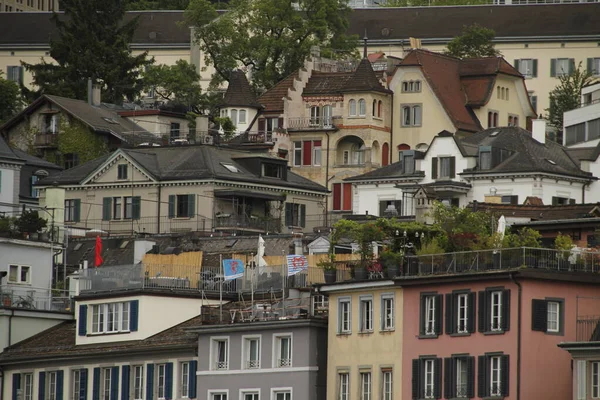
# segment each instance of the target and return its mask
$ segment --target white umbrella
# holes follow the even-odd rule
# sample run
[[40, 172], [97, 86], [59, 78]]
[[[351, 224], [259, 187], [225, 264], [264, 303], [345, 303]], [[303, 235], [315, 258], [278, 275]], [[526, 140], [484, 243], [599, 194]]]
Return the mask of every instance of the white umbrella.
[[265, 246], [265, 242], [261, 235], [259, 235], [258, 242], [258, 250], [254, 261], [255, 261], [256, 265], [258, 269], [259, 276], [263, 273], [265, 272], [265, 268], [267, 265], [266, 261], [264, 260]]
[[506, 220], [504, 216], [503, 215], [499, 218], [498, 223], [497, 232], [499, 233], [501, 241], [504, 237], [506, 226]]

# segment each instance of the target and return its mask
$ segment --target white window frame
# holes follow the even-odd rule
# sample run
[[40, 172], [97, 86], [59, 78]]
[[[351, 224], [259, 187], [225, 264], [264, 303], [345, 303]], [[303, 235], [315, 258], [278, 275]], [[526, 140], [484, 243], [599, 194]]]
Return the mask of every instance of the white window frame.
[[51, 400], [57, 400], [57, 394], [58, 376], [58, 372], [56, 371], [51, 371], [47, 373], [46, 387], [45, 389], [46, 395], [46, 399]]
[[179, 392], [181, 398], [189, 398], [189, 392], [190, 386], [189, 388], [190, 376], [190, 361], [184, 361], [180, 363], [180, 379]]
[[[534, 59], [530, 58], [525, 58], [527, 59], [520, 59], [519, 62], [519, 72], [526, 78], [533, 78], [533, 69]], [[525, 68], [526, 65], [529, 68]]]
[[[13, 264], [9, 264], [8, 269], [8, 277], [7, 282], [11, 284], [31, 284], [31, 266], [25, 265]], [[26, 275], [26, 280], [22, 279], [24, 271]], [[16, 274], [11, 274], [11, 271], [16, 271]], [[11, 278], [12, 275], [12, 280]]]
[[208, 390], [207, 393], [207, 400], [213, 400], [217, 399], [217, 397], [215, 397], [219, 395], [218, 400], [228, 400], [229, 398], [229, 389], [216, 389], [214, 390]]
[[[302, 166], [303, 156], [303, 141], [294, 141], [293, 144], [293, 166], [298, 167]], [[299, 143], [299, 147], [297, 146]]]
[[351, 321], [351, 310], [352, 306], [351, 299], [352, 298], [346, 297], [338, 299], [338, 334], [350, 334], [352, 330]]
[[[277, 333], [273, 334], [273, 358], [272, 362], [273, 368], [291, 368], [293, 365], [293, 335], [290, 331], [285, 333]], [[289, 341], [288, 353], [287, 358], [282, 358], [280, 357], [282, 349], [281, 344], [282, 339], [288, 339]]]
[[349, 372], [345, 371], [341, 372], [338, 372], [338, 395], [337, 393], [338, 400], [349, 400], [349, 394], [350, 390], [349, 379], [350, 377]]
[[[261, 345], [262, 339], [261, 335], [242, 335], [242, 358], [243, 362], [242, 369], [261, 369]], [[251, 353], [250, 355], [251, 344], [250, 342], [256, 340], [257, 342], [257, 360], [250, 360]]]
[[357, 115], [357, 103], [355, 99], [350, 99], [348, 104], [349, 110], [349, 116], [352, 117], [356, 117]]
[[383, 369], [382, 372], [382, 400], [393, 400], [393, 369]]
[[426, 359], [422, 362], [424, 362], [424, 398], [427, 399], [434, 398], [435, 386], [435, 359]]
[[[456, 398], [467, 398], [468, 382], [468, 375], [467, 360], [464, 356], [455, 358], [456, 378], [455, 386], [456, 394]], [[466, 375], [463, 378], [462, 374]]]
[[360, 320], [360, 333], [368, 333], [373, 332], [373, 296], [361, 296], [359, 300]]
[[452, 157], [448, 156], [441, 156], [439, 157], [438, 158], [438, 178], [436, 179], [450, 179], [451, 171], [451, 161]]
[[[129, 168], [128, 164], [118, 164], [117, 167], [117, 179], [120, 180], [127, 180], [128, 178], [129, 172]], [[121, 176], [121, 173], [124, 169], [124, 177]]]
[[358, 100], [358, 116], [363, 117], [367, 116], [366, 115], [366, 100], [363, 98], [362, 98]]
[[322, 148], [322, 146], [315, 146], [314, 141], [313, 142], [312, 148], [313, 152], [312, 157], [312, 162], [313, 166], [321, 166]]
[[[132, 400], [145, 400], [145, 388], [144, 384], [145, 376], [145, 369], [143, 364], [139, 364], [131, 366], [132, 371], [132, 375], [131, 379], [132, 379], [131, 385], [132, 391]], [[139, 387], [137, 386], [139, 382]], [[140, 373], [138, 376], [138, 372]]]
[[71, 399], [76, 400], [80, 399], [81, 393], [81, 370], [79, 369], [73, 369], [70, 371], [71, 377]]
[[101, 368], [101, 379], [100, 396], [100, 400], [110, 400], [110, 396], [112, 391], [112, 368], [104, 367], [106, 368]]
[[[277, 387], [275, 388], [271, 388], [271, 400], [277, 400], [277, 394], [285, 393], [289, 393], [289, 400], [293, 400], [293, 388], [291, 387]], [[286, 400], [288, 399], [283, 399]]]
[[[131, 304], [130, 300], [125, 302], [119, 302], [95, 304], [91, 305], [92, 313], [91, 311], [92, 328], [91, 333], [94, 334], [119, 333], [128, 332], [130, 331], [130, 310]], [[112, 316], [112, 329], [109, 330], [109, 316]]]
[[[556, 301], [547, 301], [547, 332], [556, 333], [560, 333], [560, 302]], [[555, 307], [555, 311], [550, 309]]]
[[435, 305], [436, 295], [425, 295], [425, 316], [424, 320], [425, 326], [425, 335], [436, 335], [435, 326], [435, 313], [436, 315]]
[[[230, 342], [230, 336], [216, 336], [210, 338], [210, 354], [209, 358], [210, 364], [210, 370], [229, 370]], [[225, 361], [219, 360], [218, 347], [220, 342], [225, 342]]]
[[501, 377], [501, 356], [489, 356], [490, 380], [490, 391], [488, 395], [498, 397], [496, 396], [501, 396], [502, 392], [501, 384], [502, 386]]
[[310, 113], [309, 126], [319, 126], [321, 121], [320, 122], [321, 114], [321, 107], [319, 106], [311, 106], [310, 109]]
[[238, 124], [246, 124], [246, 110], [244, 109], [240, 109], [238, 112]]
[[371, 371], [361, 371], [360, 374], [360, 400], [371, 400], [372, 394], [372, 375]]
[[245, 396], [248, 395], [257, 396], [257, 400], [260, 400], [261, 396], [261, 389], [259, 388], [245, 388], [239, 390], [239, 400], [246, 400]]
[[[591, 397], [595, 399], [600, 398], [600, 361], [591, 362]], [[586, 378], [585, 375], [585, 368], [582, 368], [584, 377], [578, 379], [583, 379], [584, 383]], [[578, 398], [585, 398], [585, 390], [583, 397], [580, 395]], [[581, 362], [586, 363], [583, 359]], [[578, 374], [582, 373], [578, 370]]]
[[156, 381], [156, 396], [158, 400], [162, 400], [166, 399], [166, 363], [160, 363], [156, 365], [155, 375], [156, 373], [155, 383]]
[[[570, 59], [568, 58], [556, 58], [555, 65], [556, 66], [555, 71], [555, 77], [559, 78], [557, 77], [565, 76], [569, 75], [570, 67]], [[566, 61], [566, 66], [567, 66], [566, 70], [562, 69], [560, 65], [562, 63], [560, 62], [565, 63]]]
[[394, 294], [381, 294], [381, 330], [386, 331], [390, 331], [395, 329], [395, 298]]
[[461, 293], [457, 295], [457, 333], [468, 333], [468, 318], [469, 313], [468, 306], [468, 301], [469, 293]]
[[490, 291], [490, 331], [502, 331], [502, 293], [501, 289], [496, 291]]
[[423, 114], [423, 108], [421, 104], [401, 104], [401, 127], [418, 127], [422, 126]]
[[22, 396], [21, 397], [22, 400], [33, 400], [33, 384], [34, 380], [33, 373], [29, 372], [30, 373], [23, 373], [21, 379]]

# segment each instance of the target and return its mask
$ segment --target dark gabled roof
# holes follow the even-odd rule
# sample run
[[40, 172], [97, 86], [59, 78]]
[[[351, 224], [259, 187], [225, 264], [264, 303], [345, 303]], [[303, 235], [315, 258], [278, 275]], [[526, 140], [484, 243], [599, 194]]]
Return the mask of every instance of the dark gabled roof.
[[391, 90], [384, 88], [376, 76], [371, 64], [368, 58], [363, 58], [352, 75], [352, 78], [348, 80], [343, 88], [342, 92], [369, 92], [373, 91], [387, 93], [392, 93]]
[[264, 107], [263, 113], [280, 113], [284, 111], [284, 103], [283, 98], [288, 97], [288, 90], [294, 88], [294, 81], [298, 78], [299, 74], [297, 70], [295, 72], [289, 75], [263, 94], [258, 99], [259, 103]]
[[147, 351], [149, 355], [153, 351], [178, 347], [189, 347], [192, 352], [197, 345], [197, 335], [188, 331], [187, 328], [198, 326], [202, 321], [202, 317], [198, 316], [142, 340], [104, 343], [100, 344], [76, 346], [76, 321], [64, 322], [31, 337], [6, 348], [0, 355], [0, 365], [21, 360], [34, 360], [53, 359], [59, 357], [85, 357], [100, 356], [108, 354], [114, 356], [120, 353], [126, 354], [133, 351]]
[[27, 165], [54, 170], [62, 170], [63, 168], [57, 165], [37, 157], [31, 155], [17, 148], [12, 148], [12, 150], [17, 157], [24, 161]]
[[353, 77], [353, 73], [341, 73], [325, 72], [313, 71], [313, 72], [301, 94], [304, 96], [315, 96], [337, 94], [341, 94], [342, 90]]
[[463, 171], [462, 175], [481, 174], [514, 173], [546, 173], [564, 175], [588, 179], [595, 179], [592, 174], [581, 170], [578, 162], [571, 158], [564, 147], [550, 140], [541, 143], [532, 138], [531, 133], [519, 127], [503, 127], [487, 129], [460, 140], [463, 143], [478, 146], [490, 146], [501, 149], [509, 150], [512, 154], [506, 159], [489, 170], [472, 169]]
[[420, 180], [420, 179], [424, 178], [424, 172], [415, 170], [414, 173], [406, 174], [403, 171], [403, 167], [401, 162], [396, 162], [391, 164], [360, 175], [355, 176], [344, 179], [344, 181], [352, 182], [365, 181], [365, 183], [373, 181], [408, 179]]
[[468, 206], [479, 211], [486, 211], [512, 218], [527, 218], [533, 221], [542, 220], [555, 220], [597, 217], [600, 213], [600, 203], [573, 204], [569, 205], [520, 205], [512, 204], [482, 203], [472, 203]]
[[20, 159], [8, 145], [4, 139], [0, 136], [0, 160], [4, 160], [17, 161], [15, 162], [21, 161]]
[[240, 70], [236, 70], [231, 73], [227, 89], [221, 104], [222, 107], [230, 107], [232, 106], [243, 107], [262, 108], [256, 97], [244, 73]]
[[566, 151], [574, 160], [581, 161], [595, 161], [598, 157], [600, 149], [600, 145], [594, 147], [567, 148]]
[[[253, 158], [258, 157], [272, 159], [280, 163], [282, 159], [264, 154], [213, 146], [196, 145], [190, 146], [155, 147], [148, 148], [122, 149], [117, 150], [132, 159], [155, 179], [159, 181], [197, 180], [215, 179], [239, 182], [250, 182], [266, 185], [281, 186], [323, 192], [327, 192], [327, 188], [287, 170], [287, 182], [274, 178], [261, 177], [257, 171], [249, 171], [238, 160], [244, 158]], [[107, 155], [40, 181], [40, 185], [48, 185], [54, 182], [61, 184], [78, 184], [100, 166], [111, 155]], [[222, 164], [233, 164], [240, 172], [231, 172]]]

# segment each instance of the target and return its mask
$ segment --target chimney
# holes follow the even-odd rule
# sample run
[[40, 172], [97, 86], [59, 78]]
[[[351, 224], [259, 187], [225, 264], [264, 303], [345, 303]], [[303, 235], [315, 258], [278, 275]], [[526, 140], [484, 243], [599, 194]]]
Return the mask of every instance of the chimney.
[[93, 85], [92, 90], [92, 105], [97, 106], [99, 106], [101, 103], [101, 86], [99, 85]]
[[546, 120], [540, 115], [538, 119], [534, 119], [532, 122], [532, 137], [537, 141], [543, 144], [545, 144], [546, 140]]

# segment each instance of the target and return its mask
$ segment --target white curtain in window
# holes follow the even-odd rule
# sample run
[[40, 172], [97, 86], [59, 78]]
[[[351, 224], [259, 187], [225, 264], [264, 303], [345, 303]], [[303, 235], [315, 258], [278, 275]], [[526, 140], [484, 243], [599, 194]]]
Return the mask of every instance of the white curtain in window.
[[417, 126], [421, 125], [422, 111], [421, 106], [420, 106], [416, 105], [418, 106], [413, 106], [413, 125]]
[[356, 116], [356, 101], [353, 99], [352, 98], [349, 102], [349, 115], [352, 116]]
[[365, 116], [366, 114], [366, 102], [364, 99], [360, 99], [359, 102], [359, 115], [361, 116]]

